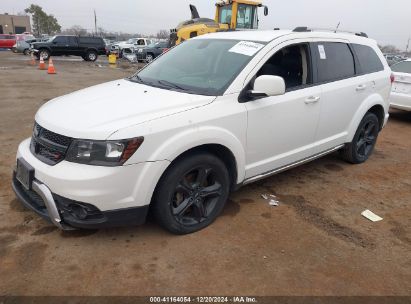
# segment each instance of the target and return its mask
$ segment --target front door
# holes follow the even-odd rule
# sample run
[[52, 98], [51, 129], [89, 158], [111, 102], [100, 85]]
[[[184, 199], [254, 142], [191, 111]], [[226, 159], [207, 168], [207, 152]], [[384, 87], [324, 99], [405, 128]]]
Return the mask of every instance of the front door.
[[284, 78], [286, 85], [286, 94], [279, 96], [267, 97], [247, 102], [246, 106], [248, 113], [246, 178], [251, 178], [274, 170], [311, 156], [314, 152], [314, 141], [320, 113], [321, 91], [320, 87], [312, 85], [312, 79], [311, 58], [308, 44], [295, 44], [283, 48], [274, 54], [263, 66], [256, 75], [276, 75]]

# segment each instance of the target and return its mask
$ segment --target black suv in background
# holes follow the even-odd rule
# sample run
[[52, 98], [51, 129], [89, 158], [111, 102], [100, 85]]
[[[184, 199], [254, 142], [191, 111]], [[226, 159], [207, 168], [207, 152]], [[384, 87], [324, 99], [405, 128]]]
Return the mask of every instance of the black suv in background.
[[89, 61], [94, 61], [98, 59], [98, 55], [105, 55], [105, 44], [104, 40], [100, 37], [83, 37], [75, 36], [59, 35], [53, 37], [45, 42], [36, 42], [31, 44], [30, 50], [35, 54], [37, 58], [43, 57], [44, 60], [48, 60], [50, 56], [57, 56], [66, 55], [81, 56], [84, 60]]

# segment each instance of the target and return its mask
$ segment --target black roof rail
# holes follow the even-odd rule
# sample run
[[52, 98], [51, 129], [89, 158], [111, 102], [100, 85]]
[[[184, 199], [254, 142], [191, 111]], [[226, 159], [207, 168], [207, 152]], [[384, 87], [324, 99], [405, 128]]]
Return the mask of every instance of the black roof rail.
[[358, 32], [360, 33], [355, 33], [355, 35], [363, 37], [368, 38], [368, 35], [367, 34], [363, 32]]
[[305, 26], [305, 27], [303, 26], [298, 27], [294, 28], [293, 32], [311, 32], [311, 28], [310, 30], [309, 28]]
[[316, 31], [333, 32], [335, 33], [339, 32], [353, 34], [357, 36], [368, 38], [368, 35], [364, 32], [355, 32], [337, 29], [319, 28], [311, 28], [304, 26], [299, 26], [301, 27], [297, 27], [292, 31], [295, 32], [309, 32]]

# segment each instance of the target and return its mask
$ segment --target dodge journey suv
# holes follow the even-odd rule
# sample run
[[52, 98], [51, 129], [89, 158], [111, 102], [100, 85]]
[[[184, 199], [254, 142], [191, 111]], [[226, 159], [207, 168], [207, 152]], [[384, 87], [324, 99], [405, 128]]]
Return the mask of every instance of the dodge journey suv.
[[200, 230], [213, 222], [223, 209], [230, 192], [244, 185], [338, 150], [345, 161], [355, 164], [364, 163], [371, 155], [379, 133], [387, 121], [392, 77], [391, 72], [376, 43], [364, 34], [331, 33], [299, 28], [293, 31], [242, 31], [214, 33], [189, 40], [165, 53], [131, 77], [98, 85], [56, 98], [43, 105], [36, 114], [32, 136], [18, 146], [16, 169], [13, 176], [13, 189], [22, 203], [62, 229], [91, 228], [142, 224], [150, 211], [161, 226], [174, 233], [183, 234]]

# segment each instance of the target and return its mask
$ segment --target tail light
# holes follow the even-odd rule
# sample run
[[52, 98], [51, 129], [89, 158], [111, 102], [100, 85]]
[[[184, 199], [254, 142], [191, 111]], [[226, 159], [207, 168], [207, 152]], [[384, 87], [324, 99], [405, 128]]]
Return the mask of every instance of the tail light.
[[391, 84], [395, 81], [395, 77], [393, 73], [390, 75], [390, 78]]

